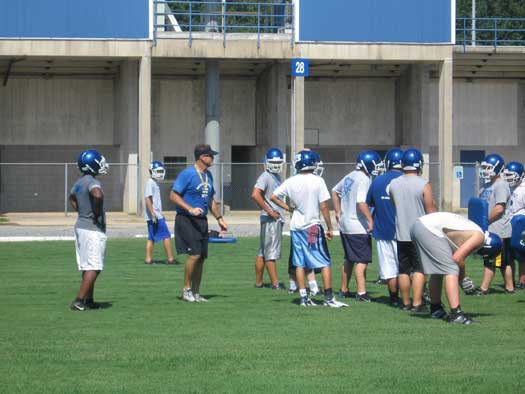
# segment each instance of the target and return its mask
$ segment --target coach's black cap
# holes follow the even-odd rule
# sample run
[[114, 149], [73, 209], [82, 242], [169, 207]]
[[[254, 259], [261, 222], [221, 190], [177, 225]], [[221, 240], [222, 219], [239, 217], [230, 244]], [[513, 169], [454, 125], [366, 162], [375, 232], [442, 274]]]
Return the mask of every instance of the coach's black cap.
[[201, 155], [210, 155], [214, 156], [218, 154], [218, 152], [213, 150], [209, 144], [200, 144], [195, 147], [194, 152], [195, 160], [198, 160]]

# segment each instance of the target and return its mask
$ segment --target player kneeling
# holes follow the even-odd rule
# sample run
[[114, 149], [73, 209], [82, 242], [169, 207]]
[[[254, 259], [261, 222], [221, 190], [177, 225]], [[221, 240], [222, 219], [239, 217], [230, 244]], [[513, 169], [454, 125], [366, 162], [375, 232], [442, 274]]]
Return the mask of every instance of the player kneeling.
[[411, 237], [417, 248], [423, 268], [424, 273], [431, 276], [429, 283], [431, 306], [431, 318], [445, 319], [447, 315], [441, 303], [442, 281], [445, 276], [445, 291], [451, 311], [449, 322], [457, 324], [472, 324], [473, 320], [464, 314], [460, 306], [459, 280], [463, 279], [465, 259], [472, 253], [476, 251], [483, 256], [493, 256], [499, 254], [501, 247], [501, 239], [493, 233], [484, 233], [477, 224], [459, 215], [445, 212], [436, 212], [419, 217], [411, 229]]
[[301, 298], [300, 306], [312, 306], [316, 305], [307, 295], [305, 280], [305, 269], [312, 269], [321, 268], [325, 297], [324, 305], [337, 308], [349, 306], [336, 300], [333, 294], [331, 283], [331, 263], [323, 229], [321, 225], [320, 216], [321, 212], [327, 225], [326, 239], [331, 240], [333, 236], [331, 220], [327, 203], [330, 198], [330, 194], [322, 177], [314, 175], [321, 157], [313, 151], [303, 150], [297, 154], [294, 163], [297, 174], [287, 180], [275, 189], [271, 197], [271, 201], [287, 211], [293, 211], [283, 200], [286, 196], [295, 207], [290, 223], [292, 262], [296, 269], [297, 281]]

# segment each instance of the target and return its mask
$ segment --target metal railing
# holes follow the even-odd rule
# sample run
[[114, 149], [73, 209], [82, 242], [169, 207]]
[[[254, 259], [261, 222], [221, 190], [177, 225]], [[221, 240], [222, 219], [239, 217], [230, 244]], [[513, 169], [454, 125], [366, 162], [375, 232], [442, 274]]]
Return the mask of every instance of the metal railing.
[[[68, 199], [71, 188], [80, 175], [76, 163], [0, 163], [0, 212], [63, 212], [67, 215], [70, 211]], [[251, 197], [253, 187], [258, 177], [264, 170], [264, 165], [260, 163], [218, 163], [212, 167], [214, 171], [214, 186], [217, 193], [217, 201], [221, 203], [222, 211], [241, 211], [258, 209]], [[111, 163], [108, 174], [100, 177], [105, 194], [105, 210], [116, 212], [132, 212], [125, 207], [136, 206], [143, 198], [143, 192], [138, 184], [139, 173], [137, 165], [125, 163]], [[477, 163], [454, 163], [463, 166], [464, 178], [457, 182], [454, 190], [456, 203], [455, 208], [466, 206], [467, 199], [476, 194], [479, 187]], [[166, 179], [160, 183], [160, 187], [164, 210], [171, 211], [176, 208], [169, 200], [169, 193], [176, 177], [189, 164], [166, 164]], [[355, 168], [355, 163], [325, 163], [323, 177], [329, 189], [336, 185], [343, 177]], [[423, 177], [431, 182], [436, 203], [441, 200], [440, 179], [440, 163], [425, 163], [423, 170]], [[288, 164], [282, 174], [283, 180], [293, 174], [292, 165]]]
[[290, 34], [290, 46], [294, 46], [294, 2], [290, 0], [244, 1], [239, 0], [235, 1], [218, 0], [210, 1], [195, 1], [183, 0], [179, 1], [165, 0], [154, 0], [155, 22], [154, 29], [156, 38], [158, 31], [188, 32], [188, 45], [191, 47], [195, 32], [209, 32], [222, 34], [224, 47], [226, 47], [227, 35], [233, 33], [251, 33], [257, 35], [257, 47], [260, 48], [261, 35], [266, 33], [279, 34]]
[[492, 46], [495, 48], [499, 46], [525, 46], [525, 18], [473, 18], [463, 17], [456, 19], [456, 43], [465, 46]]

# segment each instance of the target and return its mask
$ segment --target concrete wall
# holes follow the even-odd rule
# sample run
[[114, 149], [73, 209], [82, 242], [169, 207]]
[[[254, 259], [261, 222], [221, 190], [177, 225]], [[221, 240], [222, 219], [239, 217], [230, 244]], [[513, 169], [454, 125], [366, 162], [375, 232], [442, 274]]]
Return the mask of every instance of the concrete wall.
[[11, 78], [5, 87], [0, 87], [0, 126], [1, 144], [6, 145], [113, 145], [114, 113], [114, 81], [110, 79], [45, 79], [39, 78]]

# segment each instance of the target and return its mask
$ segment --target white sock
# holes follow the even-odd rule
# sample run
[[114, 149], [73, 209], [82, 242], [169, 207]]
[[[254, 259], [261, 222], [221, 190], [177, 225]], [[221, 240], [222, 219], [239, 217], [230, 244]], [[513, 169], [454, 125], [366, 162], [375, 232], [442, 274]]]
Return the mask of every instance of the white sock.
[[315, 292], [315, 293], [319, 292], [319, 290], [317, 282], [314, 279], [313, 281], [309, 281], [309, 288], [311, 292]]
[[297, 290], [297, 283], [293, 280], [289, 280], [289, 289], [293, 291]]
[[299, 289], [299, 292], [301, 297], [305, 297], [307, 296], [307, 292], [306, 289]]

